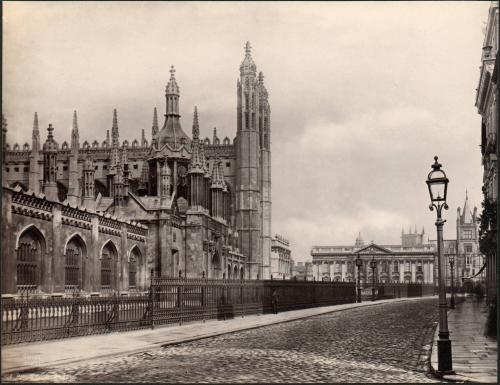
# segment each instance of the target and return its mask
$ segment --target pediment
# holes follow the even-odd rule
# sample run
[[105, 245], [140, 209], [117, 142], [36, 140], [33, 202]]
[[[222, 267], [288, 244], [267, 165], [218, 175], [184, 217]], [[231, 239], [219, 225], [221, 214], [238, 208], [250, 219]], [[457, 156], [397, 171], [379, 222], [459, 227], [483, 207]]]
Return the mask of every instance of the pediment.
[[391, 254], [390, 250], [378, 245], [372, 243], [372, 244], [369, 245], [358, 250], [356, 253], [363, 254]]

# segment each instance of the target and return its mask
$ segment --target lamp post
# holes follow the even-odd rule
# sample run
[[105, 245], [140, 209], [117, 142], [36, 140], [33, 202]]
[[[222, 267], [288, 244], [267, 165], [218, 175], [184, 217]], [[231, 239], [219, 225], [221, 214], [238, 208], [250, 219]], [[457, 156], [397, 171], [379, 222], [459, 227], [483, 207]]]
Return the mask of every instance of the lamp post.
[[374, 273], [376, 266], [376, 262], [373, 255], [371, 262], [370, 260], [370, 266], [372, 270], [372, 301], [375, 301], [375, 273]]
[[445, 261], [442, 254], [443, 242], [443, 226], [446, 220], [442, 220], [441, 213], [442, 209], [449, 209], [446, 202], [447, 186], [449, 181], [441, 167], [442, 166], [438, 161], [438, 157], [434, 156], [435, 163], [431, 165], [432, 170], [428, 175], [426, 182], [428, 186], [431, 202], [428, 208], [432, 211], [436, 208], [437, 218], [435, 223], [437, 230], [438, 268], [439, 290], [439, 336], [437, 344], [438, 350], [438, 373], [445, 374], [453, 373], [452, 366], [451, 342], [449, 338], [449, 334], [447, 316], [447, 308], [444, 275], [446, 267]]
[[451, 291], [450, 308], [455, 308], [454, 288], [454, 255], [450, 254], [449, 256], [449, 260], [451, 276]]
[[360, 257], [359, 252], [356, 260], [357, 272], [357, 279], [358, 283], [357, 292], [357, 302], [360, 303], [361, 303], [361, 285], [360, 276], [361, 268], [363, 263]]

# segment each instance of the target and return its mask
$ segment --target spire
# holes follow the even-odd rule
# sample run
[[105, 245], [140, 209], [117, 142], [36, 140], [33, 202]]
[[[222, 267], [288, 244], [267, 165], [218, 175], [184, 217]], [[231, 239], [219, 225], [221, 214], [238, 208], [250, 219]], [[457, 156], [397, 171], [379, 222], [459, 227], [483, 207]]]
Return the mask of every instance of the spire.
[[145, 135], [145, 131], [143, 128], [141, 131], [141, 147], [147, 147], [147, 141]]
[[32, 150], [37, 152], [40, 148], [40, 136], [38, 119], [37, 112], [35, 112], [34, 117], [32, 135]]
[[415, 234], [417, 234], [417, 225], [415, 225], [414, 235]]
[[472, 213], [469, 207], [468, 200], [468, 192], [466, 189], [466, 194], [464, 206], [462, 212], [462, 223], [472, 223]]
[[75, 110], [73, 114], [73, 119], [71, 137], [71, 148], [74, 149], [78, 149], [79, 147], [79, 135], [77, 117], [77, 111]]
[[401, 235], [404, 235], [404, 227], [402, 227]]
[[106, 143], [109, 148], [110, 146], [110, 135], [109, 130], [106, 130]]
[[115, 108], [113, 111], [113, 112], [112, 133], [111, 131], [112, 141], [112, 146], [115, 147], [119, 147], [119, 132], [117, 116], [117, 111]]
[[215, 146], [217, 139], [218, 141], [217, 133], [217, 129], [215, 126], [213, 129], [213, 143]]
[[193, 123], [192, 130], [192, 134], [193, 140], [198, 140], [199, 138], [200, 131], [199, 128], [199, 123], [197, 106], [195, 106], [194, 109]]
[[154, 111], [153, 118], [152, 133], [152, 137], [153, 137], [157, 134], [159, 130], [158, 123], [157, 113], [157, 109], [155, 106]]

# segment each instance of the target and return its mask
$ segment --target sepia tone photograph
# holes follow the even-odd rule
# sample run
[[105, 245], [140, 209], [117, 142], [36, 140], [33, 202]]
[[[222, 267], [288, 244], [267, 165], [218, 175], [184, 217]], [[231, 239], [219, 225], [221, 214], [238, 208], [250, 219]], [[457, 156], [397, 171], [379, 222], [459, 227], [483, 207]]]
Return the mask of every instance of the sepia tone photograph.
[[498, 91], [499, 1], [2, 1], [2, 59], [1, 380], [8, 383], [498, 383], [497, 304]]

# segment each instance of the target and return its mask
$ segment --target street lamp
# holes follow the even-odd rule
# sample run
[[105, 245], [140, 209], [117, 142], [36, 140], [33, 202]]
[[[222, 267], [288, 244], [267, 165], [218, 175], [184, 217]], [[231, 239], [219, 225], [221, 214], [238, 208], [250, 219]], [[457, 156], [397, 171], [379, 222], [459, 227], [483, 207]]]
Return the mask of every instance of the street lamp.
[[454, 288], [454, 255], [449, 255], [449, 260], [451, 276], [451, 291], [450, 308], [455, 308]]
[[357, 268], [357, 278], [358, 282], [357, 295], [357, 302], [360, 303], [361, 303], [361, 287], [360, 274], [361, 268], [363, 263], [360, 257], [359, 252], [356, 260], [355, 260]]
[[436, 208], [437, 218], [435, 223], [437, 230], [438, 267], [439, 289], [439, 337], [437, 345], [438, 347], [438, 372], [444, 374], [453, 373], [452, 365], [451, 342], [449, 338], [449, 334], [447, 318], [447, 308], [445, 288], [444, 275], [446, 267], [442, 253], [443, 241], [443, 226], [446, 220], [442, 220], [441, 213], [442, 209], [449, 209], [446, 202], [447, 188], [449, 180], [441, 169], [441, 165], [438, 161], [438, 156], [434, 157], [435, 162], [431, 165], [432, 170], [428, 175], [426, 182], [428, 186], [431, 202], [428, 208], [432, 211]]
[[371, 262], [370, 260], [370, 266], [372, 270], [372, 301], [375, 301], [375, 275], [374, 271], [376, 267], [376, 262], [373, 255]]

